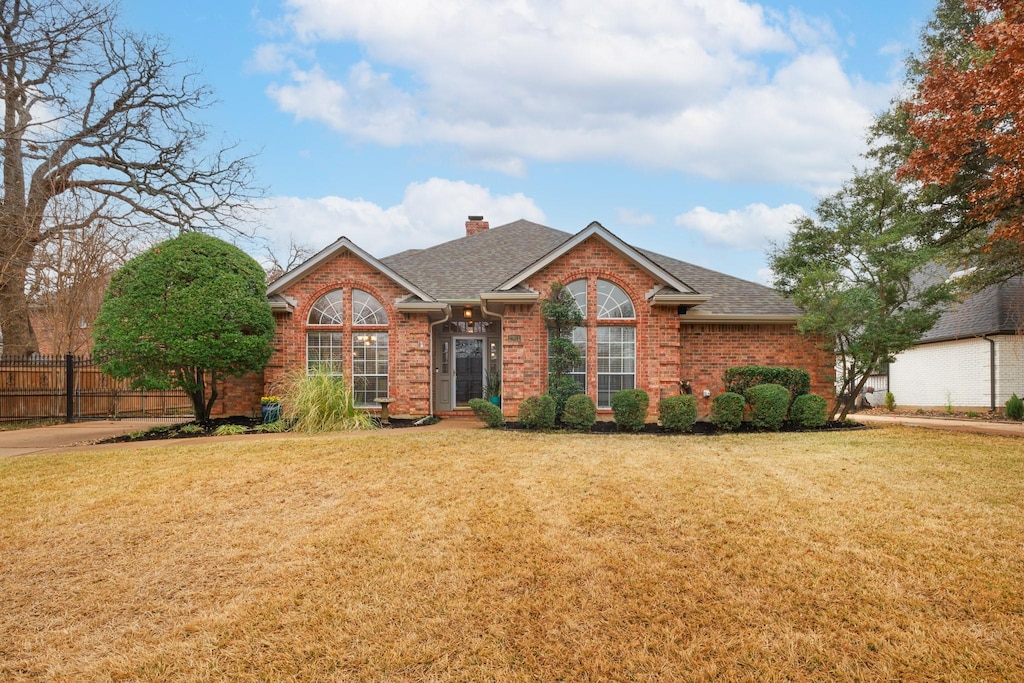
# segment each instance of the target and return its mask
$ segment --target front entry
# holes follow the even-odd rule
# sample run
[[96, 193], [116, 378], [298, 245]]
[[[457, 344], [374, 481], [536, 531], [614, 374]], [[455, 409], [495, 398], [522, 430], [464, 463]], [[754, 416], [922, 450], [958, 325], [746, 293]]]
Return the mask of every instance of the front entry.
[[483, 397], [484, 381], [484, 339], [476, 338], [454, 338], [455, 371], [455, 407], [463, 407], [468, 405], [469, 400]]

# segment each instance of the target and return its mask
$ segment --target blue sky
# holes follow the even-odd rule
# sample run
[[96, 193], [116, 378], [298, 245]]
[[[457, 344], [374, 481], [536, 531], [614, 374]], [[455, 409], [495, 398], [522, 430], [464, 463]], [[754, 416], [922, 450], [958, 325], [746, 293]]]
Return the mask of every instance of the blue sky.
[[467, 214], [483, 214], [493, 226], [522, 217], [573, 233], [596, 219], [631, 244], [755, 281], [766, 279], [764, 250], [770, 240], [784, 240], [789, 224], [848, 176], [864, 146], [865, 128], [896, 92], [902, 77], [902, 61], [933, 10], [933, 0], [775, 0], [758, 4], [734, 0], [319, 0], [123, 0], [123, 20], [127, 28], [165, 36], [175, 56], [191, 60], [218, 95], [206, 118], [215, 134], [257, 154], [257, 180], [266, 190], [259, 232], [279, 249], [291, 238], [319, 249], [343, 234], [377, 256], [460, 237]]

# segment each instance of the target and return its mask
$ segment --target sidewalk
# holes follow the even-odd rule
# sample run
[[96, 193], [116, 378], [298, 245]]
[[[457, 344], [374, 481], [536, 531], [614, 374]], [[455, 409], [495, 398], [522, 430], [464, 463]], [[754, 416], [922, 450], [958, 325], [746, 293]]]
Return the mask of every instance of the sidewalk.
[[931, 417], [918, 417], [903, 415], [852, 414], [848, 417], [854, 421], [870, 426], [879, 425], [891, 425], [896, 424], [936, 429], [941, 429], [955, 431], [965, 431], [975, 433], [1024, 437], [1024, 422], [1000, 422], [980, 420], [962, 420]]
[[98, 440], [147, 429], [154, 426], [168, 424], [168, 419], [140, 419], [136, 420], [119, 420], [87, 421], [65, 424], [0, 431], [0, 458], [56, 450], [79, 445], [89, 444]]

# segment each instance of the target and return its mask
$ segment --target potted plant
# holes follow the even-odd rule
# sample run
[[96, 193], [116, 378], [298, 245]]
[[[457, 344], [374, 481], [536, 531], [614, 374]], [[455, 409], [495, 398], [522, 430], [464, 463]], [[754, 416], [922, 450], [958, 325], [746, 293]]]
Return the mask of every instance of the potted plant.
[[263, 396], [261, 399], [261, 410], [262, 420], [264, 424], [268, 424], [276, 422], [281, 418], [281, 406], [280, 397], [273, 395], [270, 396]]
[[497, 406], [501, 405], [501, 371], [492, 371], [487, 373], [486, 382], [485, 397], [493, 404]]

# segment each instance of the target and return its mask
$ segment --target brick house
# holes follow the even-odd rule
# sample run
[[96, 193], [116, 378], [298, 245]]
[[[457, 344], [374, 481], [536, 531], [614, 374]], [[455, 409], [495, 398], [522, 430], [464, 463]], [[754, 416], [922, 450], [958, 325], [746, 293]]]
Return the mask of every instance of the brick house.
[[414, 249], [378, 259], [343, 237], [271, 284], [267, 294], [277, 322], [274, 353], [260, 384], [234, 386], [234, 398], [258, 402], [256, 387], [268, 393], [285, 373], [303, 368], [324, 367], [351, 380], [357, 402], [372, 407], [373, 397], [393, 396], [392, 415], [453, 415], [465, 410], [469, 399], [485, 394], [488, 378], [500, 378], [503, 413], [514, 418], [522, 399], [545, 392], [547, 376], [547, 334], [539, 305], [556, 280], [570, 288], [586, 321], [573, 335], [586, 360], [573, 374], [602, 410], [608, 410], [611, 393], [622, 388], [643, 388], [653, 401], [688, 390], [697, 395], [701, 413], [706, 415], [712, 397], [723, 390], [721, 374], [726, 367], [748, 364], [786, 365], [810, 371], [813, 391], [831, 397], [834, 392], [833, 356], [822, 345], [799, 335], [793, 327], [799, 310], [774, 290], [629, 245], [595, 221], [574, 235], [523, 220], [491, 229], [481, 216], [470, 216], [464, 237], [425, 249]]

